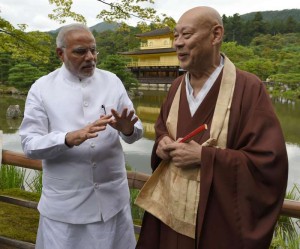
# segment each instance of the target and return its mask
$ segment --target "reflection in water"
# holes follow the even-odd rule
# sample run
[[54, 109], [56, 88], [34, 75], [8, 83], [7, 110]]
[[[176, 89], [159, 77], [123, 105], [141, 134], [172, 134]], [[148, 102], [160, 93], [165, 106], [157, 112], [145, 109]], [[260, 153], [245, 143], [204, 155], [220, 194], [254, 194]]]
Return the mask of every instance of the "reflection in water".
[[22, 113], [24, 109], [25, 100], [25, 96], [14, 95], [0, 95], [0, 130], [7, 134], [10, 133], [15, 133], [18, 129], [21, 123], [22, 119], [22, 117], [20, 117], [15, 119], [11, 119], [6, 117], [6, 112], [9, 106], [12, 105], [19, 105]]
[[289, 163], [289, 170], [288, 189], [290, 189], [293, 185], [295, 183], [300, 184], [300, 147], [299, 145], [287, 143], [287, 148]]
[[142, 125], [143, 123], [144, 133], [144, 137], [149, 139], [154, 140], [155, 138], [155, 134], [154, 123], [143, 122]]
[[18, 118], [6, 118], [7, 128], [9, 130], [13, 132], [16, 132], [18, 129], [21, 123], [22, 119], [22, 117]]
[[[133, 101], [137, 114], [143, 122], [143, 126], [145, 131], [144, 138], [137, 142], [129, 145], [123, 142], [122, 143], [124, 150], [127, 163], [131, 166], [133, 170], [151, 174], [150, 159], [155, 135], [154, 128], [154, 124], [159, 114], [161, 104], [162, 104], [166, 95], [166, 92], [160, 91], [145, 91], [144, 95], [133, 100]], [[289, 160], [289, 188], [295, 183], [300, 184], [300, 131], [299, 127], [300, 119], [300, 101], [287, 101], [283, 99], [272, 99], [275, 110], [282, 126], [286, 142]], [[24, 110], [24, 99], [17, 98], [10, 96], [0, 96], [0, 130], [3, 130], [3, 138], [4, 142], [3, 147], [5, 149], [21, 152], [20, 139], [17, 130], [21, 122], [21, 119], [12, 120], [8, 121], [6, 118], [6, 111], [9, 105], [16, 104], [20, 105], [21, 110]]]
[[[123, 142], [122, 144], [125, 153], [125, 157], [127, 162], [132, 168], [132, 170], [146, 173], [151, 174], [150, 160], [151, 156], [152, 148], [155, 141], [144, 138], [139, 141], [133, 144], [129, 145]], [[286, 145], [289, 161], [289, 170], [288, 189], [291, 189], [295, 183], [300, 184], [300, 147], [299, 145], [287, 143]]]

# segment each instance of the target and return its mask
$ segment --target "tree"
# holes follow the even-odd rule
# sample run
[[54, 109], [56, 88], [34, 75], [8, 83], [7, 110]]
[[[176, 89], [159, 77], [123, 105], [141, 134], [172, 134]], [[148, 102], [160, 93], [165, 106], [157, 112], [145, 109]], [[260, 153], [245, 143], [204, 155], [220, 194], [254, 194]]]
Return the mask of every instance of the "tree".
[[239, 64], [240, 69], [250, 72], [258, 76], [261, 80], [265, 81], [269, 76], [275, 72], [275, 69], [274, 64], [271, 60], [259, 58], [258, 57], [243, 62]]
[[127, 64], [127, 60], [123, 57], [119, 55], [108, 55], [102, 62], [100, 65], [100, 68], [114, 73], [120, 78], [124, 85], [126, 89], [127, 90], [128, 90], [134, 86], [137, 86], [138, 82], [136, 78], [134, 78], [133, 74], [128, 70], [126, 66]]
[[9, 53], [2, 52], [1, 54], [0, 52], [0, 69], [1, 67], [0, 74], [0, 84], [5, 84], [7, 82], [8, 78], [8, 72], [11, 67], [13, 62], [12, 63], [11, 54]]
[[251, 33], [254, 37], [260, 34], [266, 34], [267, 28], [266, 23], [263, 19], [263, 17], [261, 13], [259, 12], [257, 12], [254, 17], [250, 22], [251, 26]]
[[9, 76], [8, 78], [9, 84], [14, 86], [20, 89], [29, 89], [33, 82], [40, 77], [46, 73], [39, 70], [39, 69], [35, 67], [28, 63], [21, 63], [16, 65], [9, 70]]
[[28, 61], [27, 60], [37, 63], [47, 63], [49, 58], [50, 52], [50, 45], [51, 41], [50, 36], [46, 33], [44, 33], [37, 31], [25, 33], [27, 25], [18, 25], [18, 28], [16, 28], [7, 21], [0, 17], [0, 52], [11, 53], [12, 59]]
[[241, 35], [242, 33], [243, 24], [241, 18], [239, 14], [234, 14], [233, 17], [229, 17], [223, 16], [223, 20], [225, 32], [225, 41], [236, 41], [239, 43], [241, 43], [243, 36]]
[[289, 16], [286, 21], [285, 26], [286, 24], [285, 32], [287, 33], [291, 33], [295, 32], [295, 27], [297, 27], [297, 23], [295, 19], [293, 17]]
[[[135, 18], [139, 20], [138, 25], [143, 28], [148, 28], [147, 21], [155, 24], [157, 28], [165, 26], [170, 26], [175, 25], [175, 20], [171, 17], [169, 17], [165, 14], [158, 14], [154, 8], [148, 6], [154, 4], [154, 0], [100, 0], [96, 0], [104, 5], [109, 7], [109, 9], [102, 9], [97, 16], [97, 18], [101, 18], [105, 21], [110, 22], [120, 22], [124, 25], [121, 27], [126, 27], [125, 21], [131, 18]], [[56, 5], [57, 8], [53, 10], [53, 14], [49, 14], [49, 18], [55, 20], [59, 21], [61, 23], [65, 23], [66, 18], [71, 18], [76, 21], [86, 23], [85, 17], [83, 15], [70, 11], [74, 0], [49, 0], [49, 3]]]
[[230, 60], [238, 65], [238, 63], [254, 58], [255, 58], [255, 56], [252, 49], [247, 47], [241, 46], [243, 45], [238, 45], [237, 42], [224, 42], [222, 45], [221, 49], [230, 59]]
[[111, 55], [116, 54], [119, 52], [123, 52], [132, 50], [138, 48], [140, 44], [140, 41], [136, 38], [136, 34], [142, 32], [137, 28], [133, 28], [131, 26], [129, 30], [119, 30], [113, 31], [109, 30], [99, 33], [95, 33], [95, 37], [97, 45], [97, 49], [99, 52], [98, 58], [100, 61], [104, 60], [107, 55]]

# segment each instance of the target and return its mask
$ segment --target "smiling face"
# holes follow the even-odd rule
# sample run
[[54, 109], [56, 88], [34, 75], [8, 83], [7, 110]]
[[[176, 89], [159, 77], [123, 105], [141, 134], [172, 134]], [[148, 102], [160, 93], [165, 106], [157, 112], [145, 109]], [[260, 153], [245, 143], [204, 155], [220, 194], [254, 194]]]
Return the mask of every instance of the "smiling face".
[[221, 43], [223, 32], [223, 27], [219, 23], [218, 16], [213, 9], [205, 7], [197, 7], [183, 14], [179, 20], [174, 30], [174, 44], [181, 67], [186, 70], [192, 73], [197, 71], [201, 68], [204, 69], [212, 67], [219, 56], [219, 48]]
[[65, 36], [64, 42], [65, 46], [62, 48], [56, 48], [57, 53], [60, 58], [64, 63], [67, 69], [73, 74], [81, 79], [89, 77], [93, 75], [96, 65], [97, 59], [95, 38], [93, 37], [92, 33], [82, 29], [83, 30], [77, 30], [69, 31]]

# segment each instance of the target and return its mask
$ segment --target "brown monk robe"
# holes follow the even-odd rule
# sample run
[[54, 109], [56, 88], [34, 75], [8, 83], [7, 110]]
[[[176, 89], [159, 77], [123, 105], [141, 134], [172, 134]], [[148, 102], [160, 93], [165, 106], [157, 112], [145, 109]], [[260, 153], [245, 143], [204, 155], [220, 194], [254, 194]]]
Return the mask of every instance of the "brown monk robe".
[[[255, 76], [237, 69], [236, 76], [236, 83], [231, 106], [226, 149], [220, 149], [212, 147], [202, 147], [200, 190], [200, 196], [196, 228], [196, 240], [175, 232], [155, 217], [146, 212], [143, 221], [140, 237], [136, 249], [143, 249], [268, 249], [272, 237], [274, 226], [278, 217], [284, 198], [287, 181], [288, 169], [287, 155], [283, 135], [277, 118], [275, 114], [269, 97], [262, 82]], [[186, 96], [185, 83], [182, 84], [177, 131], [177, 137], [183, 137], [201, 124], [206, 123], [210, 129], [222, 76], [222, 72], [192, 118]], [[156, 148], [161, 138], [168, 134], [166, 122], [173, 99], [182, 77], [173, 82], [155, 126], [156, 132], [156, 139], [152, 154], [152, 169], [155, 170], [161, 160], [156, 154]], [[209, 130], [200, 134], [193, 140], [201, 144], [209, 138]]]

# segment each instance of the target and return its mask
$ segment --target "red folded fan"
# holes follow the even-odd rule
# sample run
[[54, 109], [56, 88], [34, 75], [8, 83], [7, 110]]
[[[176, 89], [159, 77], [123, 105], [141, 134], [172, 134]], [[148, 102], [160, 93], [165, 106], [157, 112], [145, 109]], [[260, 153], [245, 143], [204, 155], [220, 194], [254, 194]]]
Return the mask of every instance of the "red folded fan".
[[208, 125], [204, 124], [200, 126], [190, 133], [180, 140], [179, 143], [182, 143], [190, 140], [195, 136], [201, 132], [205, 130], [207, 130], [207, 126]]

